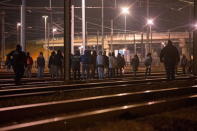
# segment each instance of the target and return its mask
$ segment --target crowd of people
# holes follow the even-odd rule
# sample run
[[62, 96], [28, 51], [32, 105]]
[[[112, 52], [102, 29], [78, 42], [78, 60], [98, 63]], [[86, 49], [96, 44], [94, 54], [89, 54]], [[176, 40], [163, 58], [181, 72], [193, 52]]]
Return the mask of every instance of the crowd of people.
[[[80, 50], [76, 50], [74, 54], [71, 55], [70, 60], [71, 71], [73, 75], [73, 80], [90, 79], [97, 79], [112, 78], [122, 76], [125, 68], [126, 64], [124, 56], [118, 53], [116, 57], [114, 52], [110, 52], [107, 57], [106, 52], [99, 51], [98, 54], [94, 49], [93, 51], [89, 50], [85, 50], [83, 54], [80, 54]], [[161, 50], [160, 57], [160, 61], [164, 63], [167, 79], [171, 80], [175, 79], [176, 68], [177, 68], [179, 61], [181, 67], [184, 74], [187, 72], [192, 72], [192, 60], [188, 60], [184, 54], [180, 61], [180, 55], [178, 49], [171, 43], [173, 42], [169, 40], [167, 45]], [[8, 68], [12, 68], [15, 73], [15, 80], [16, 84], [20, 84], [20, 79], [23, 77], [24, 73], [26, 77], [31, 78], [32, 76], [32, 71], [33, 63], [35, 63], [31, 57], [29, 52], [23, 52], [21, 46], [17, 45], [15, 50], [9, 53], [7, 56], [6, 64]], [[57, 52], [53, 51], [50, 56], [47, 65], [43, 54], [43, 52], [40, 52], [36, 60], [37, 76], [38, 78], [44, 77], [44, 73], [46, 66], [48, 66], [49, 72], [52, 78], [63, 78], [63, 73], [64, 57], [59, 49]], [[143, 61], [145, 69], [145, 78], [150, 75], [151, 75], [152, 59], [151, 53], [147, 53], [144, 61]], [[132, 59], [131, 57], [130, 63], [133, 75], [136, 77], [140, 63], [139, 57], [136, 53]]]
[[[97, 55], [97, 52], [95, 51], [85, 50], [83, 55], [80, 55], [80, 52], [78, 51], [75, 52], [74, 55], [71, 56], [71, 67], [73, 74], [73, 78], [76, 79], [94, 79], [98, 77], [99, 79], [103, 79], [106, 77], [112, 78], [116, 76], [122, 76], [122, 73], [124, 68], [126, 64], [124, 57], [124, 56], [119, 53], [118, 54], [116, 58], [114, 52], [110, 53], [109, 52], [109, 56], [106, 55], [106, 52], [99, 51]], [[97, 76], [95, 75], [98, 74]], [[81, 69], [81, 73], [80, 71]]]
[[[32, 69], [34, 62], [32, 57], [31, 57], [29, 52], [26, 52], [22, 51], [22, 49], [20, 45], [17, 45], [15, 50], [11, 51], [8, 55], [7, 53], [6, 63], [7, 67], [9, 70], [12, 68], [15, 74], [15, 84], [20, 84], [21, 79], [25, 74], [25, 77], [30, 78], [32, 77]], [[48, 62], [48, 66], [50, 74], [51, 74], [51, 78], [59, 78], [63, 77], [63, 59], [64, 59], [61, 51], [59, 50], [58, 49], [57, 53], [54, 51], [52, 52]], [[44, 73], [46, 64], [45, 59], [43, 55], [43, 52], [40, 52], [37, 58], [35, 64], [36, 62], [35, 66], [37, 69], [37, 77], [40, 78], [44, 77]]]

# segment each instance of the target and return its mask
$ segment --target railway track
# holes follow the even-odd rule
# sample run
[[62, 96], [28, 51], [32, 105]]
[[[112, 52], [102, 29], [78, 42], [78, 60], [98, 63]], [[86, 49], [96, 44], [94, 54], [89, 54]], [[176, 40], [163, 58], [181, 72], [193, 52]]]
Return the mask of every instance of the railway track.
[[[141, 85], [145, 84], [145, 85], [149, 82], [157, 82], [166, 81], [166, 79], [164, 78], [158, 78], [156, 79], [138, 80], [126, 80], [116, 81], [98, 82], [92, 83], [74, 84], [62, 84], [57, 82], [55, 85], [54, 83], [48, 84], [34, 85], [28, 86], [30, 85], [26, 86], [9, 89], [4, 89], [0, 90], [0, 95], [1, 101], [10, 99], [19, 98], [27, 96], [28, 97], [35, 96], [50, 95], [58, 92], [62, 93], [67, 91], [68, 92], [74, 90], [86, 90], [90, 88], [92, 89], [93, 88], [97, 89], [113, 87], [120, 87], [122, 88], [124, 86], [132, 86], [136, 84], [138, 85], [142, 84]], [[177, 79], [179, 80], [194, 79], [196, 78], [186, 77], [181, 77]]]
[[[56, 80], [56, 79], [54, 79], [51, 78], [47, 75], [43, 78], [32, 77], [31, 79], [27, 78], [23, 78], [22, 80], [22, 84], [25, 84], [31, 82], [38, 82]], [[9, 83], [10, 85], [14, 85], [14, 81], [13, 76], [10, 76], [8, 79], [5, 73], [4, 75], [1, 75], [0, 80], [0, 85], [4, 84], [5, 85]], [[163, 72], [155, 72], [151, 74], [152, 75], [147, 77], [147, 78], [154, 77], [162, 76], [165, 77], [165, 73]], [[126, 73], [128, 74], [124, 74], [123, 76], [118, 76], [115, 78], [112, 79], [125, 78], [134, 78], [133, 74], [131, 73]], [[145, 78], [144, 74], [146, 73], [142, 72], [139, 72], [141, 73], [137, 73], [139, 74], [135, 77], [136, 79]], [[58, 80], [59, 80], [61, 79], [57, 79]], [[107, 79], [109, 79], [108, 77]]]
[[[64, 81], [60, 79], [55, 79], [44, 77], [46, 78], [34, 78], [28, 79], [30, 78], [25, 78], [22, 80], [22, 84], [18, 86], [14, 84], [14, 80], [12, 79], [0, 79], [0, 90], [3, 89], [8, 88], [12, 88], [29, 87], [33, 87], [35, 85], [45, 85], [45, 87], [48, 83], [49, 85], [52, 84], [58, 84]], [[126, 74], [128, 75], [124, 75], [123, 77], [111, 78], [110, 79], [108, 78], [103, 81], [107, 81], [116, 80], [126, 79], [130, 80], [133, 79], [135, 80], [140, 79], [138, 80], [142, 79], [145, 79], [144, 75], [141, 75], [143, 74], [136, 76], [138, 77], [134, 77], [130, 74]], [[165, 74], [161, 73], [156, 73], [152, 74], [153, 75], [147, 77], [147, 79], [152, 79], [165, 77]], [[101, 81], [103, 80], [99, 80], [95, 79], [96, 80], [86, 80], [74, 81], [70, 82], [70, 84], [75, 83], [84, 83], [96, 81]], [[188, 75], [179, 74], [181, 75], [177, 75], [180, 76], [186, 76]]]
[[[44, 130], [50, 131], [59, 130], [68, 130], [73, 128], [77, 125], [82, 125], [93, 122], [98, 121], [108, 120], [116, 118], [127, 117], [137, 117], [165, 111], [183, 107], [195, 105], [197, 101], [197, 86], [192, 86], [176, 87], [168, 86], [161, 89], [157, 89], [137, 91], [126, 91], [121, 93], [115, 94], [87, 97], [76, 99], [56, 101], [50, 102], [33, 104], [1, 108], [0, 111], [1, 119], [0, 130], [29, 130], [27, 131]], [[158, 83], [154, 86], [160, 86]], [[126, 87], [130, 85], [124, 86]]]

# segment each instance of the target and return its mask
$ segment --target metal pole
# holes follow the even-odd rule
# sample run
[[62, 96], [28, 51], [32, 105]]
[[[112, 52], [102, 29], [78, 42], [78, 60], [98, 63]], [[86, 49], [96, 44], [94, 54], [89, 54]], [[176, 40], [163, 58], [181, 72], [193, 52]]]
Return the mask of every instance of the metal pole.
[[[48, 36], [49, 36], [48, 40], [49, 38], [51, 41], [51, 37], [52, 37], [54, 37], [50, 35], [53, 35], [53, 18], [52, 5], [52, 0], [49, 0], [50, 16], [50, 21], [49, 32]], [[53, 42], [53, 38], [52, 39]]]
[[150, 52], [152, 52], [152, 26], [150, 24], [150, 37], [151, 37], [150, 42], [150, 46], [149, 49], [150, 47]]
[[18, 21], [17, 26], [17, 44], [20, 44], [19, 40], [20, 40], [19, 34], [19, 30], [20, 24]]
[[53, 30], [53, 39], [52, 37], [53, 41], [52, 39], [53, 43], [53, 52], [54, 50], [54, 40], [55, 42], [54, 38], [54, 34], [55, 32]]
[[[194, 34], [193, 39], [194, 40], [193, 45], [193, 74], [196, 75], [197, 75], [197, 30], [194, 30]], [[197, 0], [194, 0], [194, 20], [196, 23], [197, 19]]]
[[47, 44], [47, 17], [44, 17], [45, 25], [45, 41]]
[[112, 53], [113, 49], [113, 18], [111, 21], [111, 46], [110, 50]]
[[102, 51], [104, 51], [104, 1], [102, 0], [102, 19], [101, 17], [102, 21], [102, 28], [101, 26], [102, 30]]
[[1, 16], [1, 31], [2, 37], [1, 35], [2, 40], [1, 38], [1, 45], [2, 43], [1, 47], [2, 57], [2, 61], [6, 60], [4, 59], [5, 55], [5, 13], [6, 12], [2, 11]]
[[[88, 43], [88, 38], [87, 37], [88, 36], [88, 31], [87, 31], [87, 22], [86, 22], [86, 30], [85, 30], [85, 35], [87, 36], [85, 37], [85, 44], [86, 44], [86, 47]], [[87, 48], [87, 47], [86, 48]]]
[[50, 23], [48, 23], [47, 34], [47, 47], [48, 47], [47, 51], [47, 55], [48, 59], [47, 59], [49, 62], [49, 54], [50, 56], [49, 51], [49, 43], [50, 31]]
[[18, 28], [19, 28], [17, 23], [17, 43], [18, 45], [19, 43], [19, 29]]
[[82, 40], [83, 52], [82, 50], [83, 54], [86, 48], [86, 44], [85, 42], [86, 40], [86, 36], [85, 32], [86, 28], [86, 24], [85, 11], [85, 0], [82, 0]]
[[97, 31], [97, 54], [98, 52], [99, 40], [99, 31]]
[[136, 45], [135, 32], [134, 35], [134, 54], [137, 54]]
[[[149, 47], [149, 27], [147, 25], [147, 43], [145, 51], [145, 54], [147, 54], [148, 51], [150, 51], [150, 47], [148, 50], [147, 47]], [[147, 19], [149, 19], [149, 0], [147, 0]], [[145, 55], [145, 56], [146, 56], [146, 55]]]
[[141, 52], [144, 57], [143, 45], [144, 47], [143, 42], [143, 31], [141, 34], [141, 51], [143, 52]]
[[193, 32], [189, 31], [189, 44], [188, 48], [189, 54], [189, 58], [191, 58], [191, 51], [192, 39], [192, 33]]
[[69, 81], [70, 79], [71, 74], [70, 69], [70, 60], [71, 44], [71, 0], [64, 0], [64, 79], [65, 81]]
[[26, 4], [26, 0], [22, 0], [21, 11], [21, 45], [24, 52], [26, 49], [26, 43], [25, 45], [26, 41], [26, 35], [25, 37], [26, 32], [25, 34], [26, 27], [25, 23], [26, 19], [25, 15], [26, 13], [25, 12]]
[[74, 54], [74, 24], [75, 26], [74, 21], [75, 23], [74, 18], [74, 12], [75, 14], [74, 9], [74, 5], [72, 5], [71, 9], [72, 7], [72, 16], [71, 29], [72, 27], [71, 32], [71, 53]]
[[49, 5], [50, 9], [52, 6], [52, 2], [53, 1], [49, 0]]
[[126, 41], [126, 37], [127, 29], [126, 31], [127, 21], [127, 16], [125, 14], [125, 39]]

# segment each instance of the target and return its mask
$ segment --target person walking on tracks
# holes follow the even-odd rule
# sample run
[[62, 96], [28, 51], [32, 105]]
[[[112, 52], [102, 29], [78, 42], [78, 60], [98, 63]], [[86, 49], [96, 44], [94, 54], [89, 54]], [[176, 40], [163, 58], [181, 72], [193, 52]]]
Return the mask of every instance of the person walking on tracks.
[[15, 78], [15, 84], [21, 84], [20, 82], [22, 77], [23, 77], [25, 70], [26, 64], [26, 60], [27, 58], [25, 52], [22, 51], [22, 47], [19, 45], [17, 45], [16, 48], [16, 50], [12, 51], [7, 55], [8, 59], [11, 59], [11, 57], [13, 61], [12, 63], [12, 67], [14, 71], [15, 75], [14, 80]]
[[137, 54], [133, 57], [135, 58], [132, 58], [131, 62], [132, 70], [133, 68], [134, 77], [136, 77], [136, 74], [138, 70], [139, 64], [139, 58]]
[[75, 54], [71, 56], [71, 66], [73, 74], [73, 79], [76, 80], [80, 80], [80, 75], [81, 77], [80, 70], [80, 51], [78, 50], [74, 52], [76, 53]]
[[40, 78], [44, 76], [45, 60], [45, 58], [43, 56], [43, 52], [40, 52], [39, 56], [37, 58], [37, 64], [38, 72], [37, 76]]
[[55, 56], [56, 54], [54, 50], [51, 54], [51, 55], [49, 59], [48, 65], [49, 71], [51, 75], [51, 78], [55, 78], [56, 76], [56, 69], [55, 60]]
[[102, 51], [100, 51], [97, 57], [97, 61], [98, 73], [99, 79], [104, 79], [104, 56], [102, 55]]
[[145, 75], [146, 79], [148, 74], [150, 76], [151, 75], [151, 71], [152, 59], [151, 53], [148, 53], [146, 58], [144, 62], [146, 69]]
[[88, 71], [90, 71], [89, 68], [90, 63], [89, 65], [90, 61], [90, 54], [89, 50], [85, 50], [84, 53], [85, 54], [81, 56], [80, 61], [82, 64], [82, 79], [88, 79], [89, 77], [90, 72]]
[[61, 51], [59, 50], [58, 50], [56, 55], [55, 56], [55, 60], [54, 61], [55, 67], [56, 77], [62, 78], [63, 76], [63, 68], [64, 58]]
[[173, 44], [171, 40], [168, 40], [168, 44], [161, 50], [160, 57], [160, 61], [164, 63], [165, 68], [168, 81], [169, 80], [174, 80], [175, 78], [175, 69], [177, 65], [180, 60], [180, 56], [178, 50], [174, 45], [173, 47]]
[[27, 52], [27, 59], [26, 63], [27, 61], [26, 65], [27, 64], [25, 73], [26, 77], [31, 78], [32, 74], [32, 69], [33, 61], [32, 57], [31, 57], [29, 52]]
[[109, 77], [111, 78], [115, 77], [115, 56], [114, 52], [110, 53], [109, 54]]
[[180, 63], [181, 63], [182, 70], [183, 74], [186, 74], [186, 68], [188, 64], [188, 60], [184, 54], [183, 54], [182, 58]]

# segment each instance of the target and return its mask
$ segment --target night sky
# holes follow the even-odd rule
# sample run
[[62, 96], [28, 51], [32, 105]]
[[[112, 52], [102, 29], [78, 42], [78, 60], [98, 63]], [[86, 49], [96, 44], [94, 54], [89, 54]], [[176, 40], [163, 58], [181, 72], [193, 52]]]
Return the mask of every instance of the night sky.
[[[189, 30], [190, 23], [193, 13], [193, 5], [188, 3], [194, 0], [150, 0], [150, 17], [155, 18], [155, 24], [153, 27], [153, 31], [158, 32], [171, 30], [174, 31], [184, 31]], [[110, 20], [115, 18], [114, 23], [115, 33], [122, 32], [124, 31], [124, 16], [120, 14], [120, 7], [125, 6], [130, 6], [130, 15], [127, 16], [127, 28], [130, 32], [135, 31], [139, 31], [141, 32], [146, 30], [145, 26], [146, 14], [146, 0], [117, 0], [117, 5], [115, 9], [115, 0], [104, 0], [104, 11], [105, 15], [104, 16], [105, 34], [108, 34], [110, 31]], [[44, 15], [48, 15], [50, 14], [48, 9], [49, 5], [49, 0], [27, 0], [27, 40], [44, 39], [44, 21], [42, 17]], [[0, 0], [0, 11], [4, 10], [6, 13], [6, 37], [11, 40], [16, 39], [16, 23], [20, 21], [20, 8], [21, 0]], [[96, 8], [92, 9], [88, 8], [86, 11], [86, 17], [88, 24], [88, 35], [96, 35], [97, 30], [101, 31], [101, 8]], [[53, 14], [53, 20], [54, 26], [58, 28], [58, 32], [57, 36], [62, 36], [63, 18], [63, 0], [52, 0]], [[75, 8], [75, 31], [76, 35], [81, 35], [81, 8]], [[101, 0], [86, 0], [87, 7], [101, 7]], [[81, 7], [81, 0], [73, 0], [72, 3], [77, 7]]]

